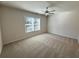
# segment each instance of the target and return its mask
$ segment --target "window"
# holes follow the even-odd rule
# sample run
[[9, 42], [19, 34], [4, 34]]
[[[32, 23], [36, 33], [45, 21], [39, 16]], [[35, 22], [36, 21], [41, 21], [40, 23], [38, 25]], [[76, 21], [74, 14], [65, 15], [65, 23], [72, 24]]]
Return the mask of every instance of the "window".
[[25, 20], [25, 32], [29, 32], [38, 31], [40, 30], [40, 18], [30, 17], [26, 17]]

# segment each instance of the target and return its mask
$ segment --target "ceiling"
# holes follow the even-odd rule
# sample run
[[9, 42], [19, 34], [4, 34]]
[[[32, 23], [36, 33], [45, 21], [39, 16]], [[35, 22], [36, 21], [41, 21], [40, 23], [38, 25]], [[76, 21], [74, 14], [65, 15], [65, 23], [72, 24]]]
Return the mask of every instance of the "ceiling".
[[44, 13], [40, 11], [45, 11], [45, 8], [48, 7], [49, 7], [50, 11], [51, 10], [55, 9], [56, 11], [54, 12], [63, 11], [68, 11], [79, 10], [79, 1], [1, 1], [0, 4], [12, 7], [17, 8], [24, 10], [25, 10], [33, 12], [41, 14], [45, 14]]

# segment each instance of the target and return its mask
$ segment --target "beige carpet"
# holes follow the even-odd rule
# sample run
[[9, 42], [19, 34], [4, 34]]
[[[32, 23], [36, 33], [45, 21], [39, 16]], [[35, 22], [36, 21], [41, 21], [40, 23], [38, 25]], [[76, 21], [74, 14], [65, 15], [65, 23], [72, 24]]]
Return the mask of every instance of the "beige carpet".
[[44, 34], [38, 35], [34, 37], [27, 39], [26, 39], [16, 42], [6, 45], [3, 47], [2, 55], [0, 57], [19, 57], [17, 58], [23, 57], [37, 58], [36, 57], [42, 58], [55, 57], [53, 58], [58, 57], [79, 57], [79, 46], [75, 39], [73, 39], [67, 38], [52, 34], [48, 34], [46, 33]]

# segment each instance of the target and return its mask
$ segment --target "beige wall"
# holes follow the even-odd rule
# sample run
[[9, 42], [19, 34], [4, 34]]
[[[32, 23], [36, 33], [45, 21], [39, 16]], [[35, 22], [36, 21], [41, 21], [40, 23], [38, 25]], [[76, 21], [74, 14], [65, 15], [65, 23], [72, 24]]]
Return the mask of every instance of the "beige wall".
[[[3, 40], [3, 44], [5, 44], [15, 41], [20, 40], [25, 38], [32, 37], [34, 35], [46, 32], [46, 17], [45, 16], [32, 13], [24, 11], [21, 10], [8, 7], [4, 7], [3, 5], [2, 10], [3, 10], [2, 15], [2, 28], [3, 32], [2, 30], [3, 35], [2, 33]], [[40, 17], [41, 19], [41, 30], [36, 32], [29, 33], [25, 33], [25, 26], [24, 22], [25, 24], [24, 19], [25, 19], [24, 16], [28, 17], [29, 16]]]
[[1, 55], [2, 45], [2, 36], [1, 33], [2, 35], [1, 30], [1, 5], [0, 8], [0, 53]]
[[51, 33], [52, 33], [64, 36], [72, 38], [78, 39], [79, 33], [79, 11], [67, 11], [69, 12], [66, 11], [64, 12], [60, 12], [56, 13], [51, 16], [49, 16], [48, 21], [48, 32]]
[[2, 38], [1, 35], [2, 37], [1, 32], [1, 23], [0, 26], [0, 53], [1, 55], [2, 45]]

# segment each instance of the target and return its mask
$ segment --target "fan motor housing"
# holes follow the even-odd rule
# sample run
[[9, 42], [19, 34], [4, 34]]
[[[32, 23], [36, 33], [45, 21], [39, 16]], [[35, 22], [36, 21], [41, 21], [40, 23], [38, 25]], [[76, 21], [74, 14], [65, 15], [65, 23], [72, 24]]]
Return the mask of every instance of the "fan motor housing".
[[49, 13], [49, 11], [45, 11], [45, 13]]

